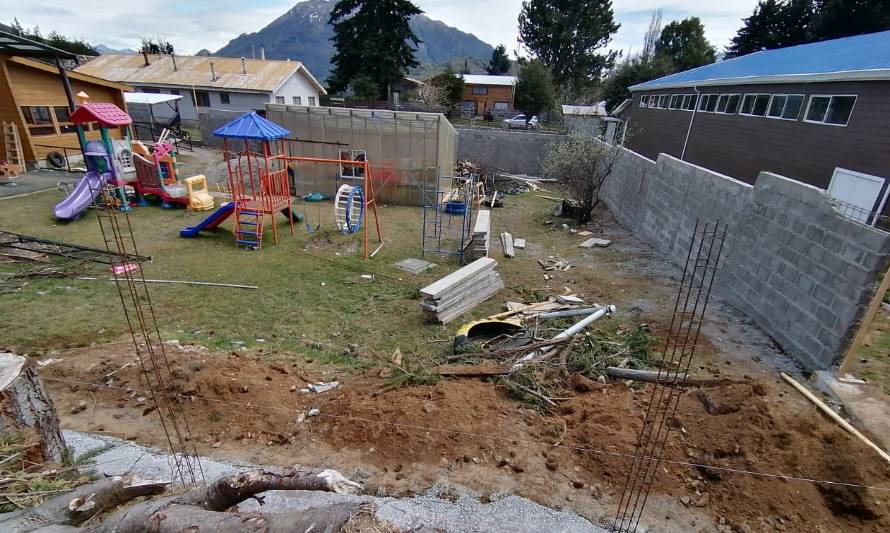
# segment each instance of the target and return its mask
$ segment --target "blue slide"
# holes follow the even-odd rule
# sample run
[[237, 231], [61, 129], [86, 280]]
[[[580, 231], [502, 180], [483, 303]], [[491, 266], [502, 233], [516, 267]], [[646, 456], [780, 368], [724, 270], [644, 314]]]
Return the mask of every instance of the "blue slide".
[[235, 202], [228, 202], [220, 207], [204, 220], [196, 226], [188, 227], [180, 230], [180, 236], [187, 238], [196, 237], [202, 231], [214, 229], [234, 213]]

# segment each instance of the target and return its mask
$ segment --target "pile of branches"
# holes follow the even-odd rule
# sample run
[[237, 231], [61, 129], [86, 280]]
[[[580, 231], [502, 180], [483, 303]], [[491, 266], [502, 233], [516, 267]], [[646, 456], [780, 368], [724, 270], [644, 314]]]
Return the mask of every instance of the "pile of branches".
[[282, 532], [286, 533], [355, 531], [350, 524], [357, 520], [375, 522], [372, 505], [357, 498], [341, 498], [305, 510], [273, 514], [232, 511], [238, 504], [252, 498], [263, 504], [262, 493], [271, 490], [304, 490], [333, 492], [339, 494], [357, 494], [362, 488], [335, 471], [296, 466], [292, 468], [265, 468], [224, 477], [210, 483], [165, 496], [170, 487], [170, 482], [143, 479], [133, 474], [111, 477], [80, 486], [68, 492], [51, 497], [38, 506], [0, 515], [0, 530], [21, 532], [80, 531], [124, 533], [150, 531], [159, 533], [189, 531], [238, 532]]

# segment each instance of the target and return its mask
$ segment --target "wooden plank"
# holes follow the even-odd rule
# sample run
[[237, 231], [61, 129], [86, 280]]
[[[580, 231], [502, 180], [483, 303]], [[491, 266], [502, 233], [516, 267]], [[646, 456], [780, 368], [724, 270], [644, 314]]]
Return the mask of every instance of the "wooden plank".
[[515, 249], [524, 249], [526, 245], [526, 239], [519, 238], [515, 238], [513, 244]]
[[723, 378], [693, 378], [681, 375], [675, 375], [666, 371], [657, 371], [612, 367], [608, 367], [605, 374], [614, 379], [624, 379], [656, 383], [672, 383], [676, 380], [677, 385], [698, 386], [710, 386], [734, 384], [745, 384], [751, 382], [747, 380], [734, 380]]
[[467, 278], [486, 269], [494, 268], [497, 264], [496, 260], [489, 258], [481, 258], [456, 271], [451, 273], [430, 285], [420, 290], [423, 295], [434, 299], [462, 282]]
[[595, 238], [591, 238], [578, 245], [582, 248], [603, 247], [603, 248], [608, 246], [612, 243], [610, 240]]
[[865, 340], [872, 323], [876, 316], [883, 300], [884, 296], [890, 288], [890, 268], [888, 268], [879, 287], [872, 300], [861, 322], [858, 330], [837, 371], [837, 377], [845, 377], [849, 372], [850, 367], [855, 359]]
[[890, 456], [880, 447], [871, 441], [835, 412], [805, 387], [783, 372], [781, 375], [784, 380], [790, 384], [808, 399], [812, 402], [822, 411], [831, 418], [843, 428], [873, 449], [886, 461], [890, 464]]

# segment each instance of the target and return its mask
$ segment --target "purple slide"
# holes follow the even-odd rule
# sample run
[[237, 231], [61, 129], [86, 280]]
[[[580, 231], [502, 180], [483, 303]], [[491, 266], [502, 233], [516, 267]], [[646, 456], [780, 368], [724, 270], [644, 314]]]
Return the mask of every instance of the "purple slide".
[[79, 183], [78, 183], [73, 192], [66, 197], [54, 207], [54, 214], [57, 219], [62, 220], [72, 220], [76, 218], [91, 205], [95, 198], [101, 192], [102, 188], [110, 177], [110, 173], [101, 175], [93, 171], [87, 172]]

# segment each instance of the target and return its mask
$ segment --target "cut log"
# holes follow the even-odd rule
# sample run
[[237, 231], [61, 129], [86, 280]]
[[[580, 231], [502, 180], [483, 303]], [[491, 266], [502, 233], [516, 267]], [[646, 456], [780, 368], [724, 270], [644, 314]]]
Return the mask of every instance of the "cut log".
[[27, 459], [37, 462], [52, 462], [61, 463], [65, 457], [67, 449], [59, 427], [59, 419], [52, 401], [37, 374], [37, 366], [33, 359], [12, 353], [2, 352], [0, 356], [0, 436], [20, 434], [27, 436], [33, 433], [36, 437], [37, 445]]
[[750, 381], [735, 380], [723, 378], [693, 378], [665, 371], [655, 371], [613, 367], [608, 367], [605, 374], [614, 379], [623, 379], [656, 383], [672, 383], [676, 382], [678, 385], [693, 386], [713, 386], [750, 383]]

